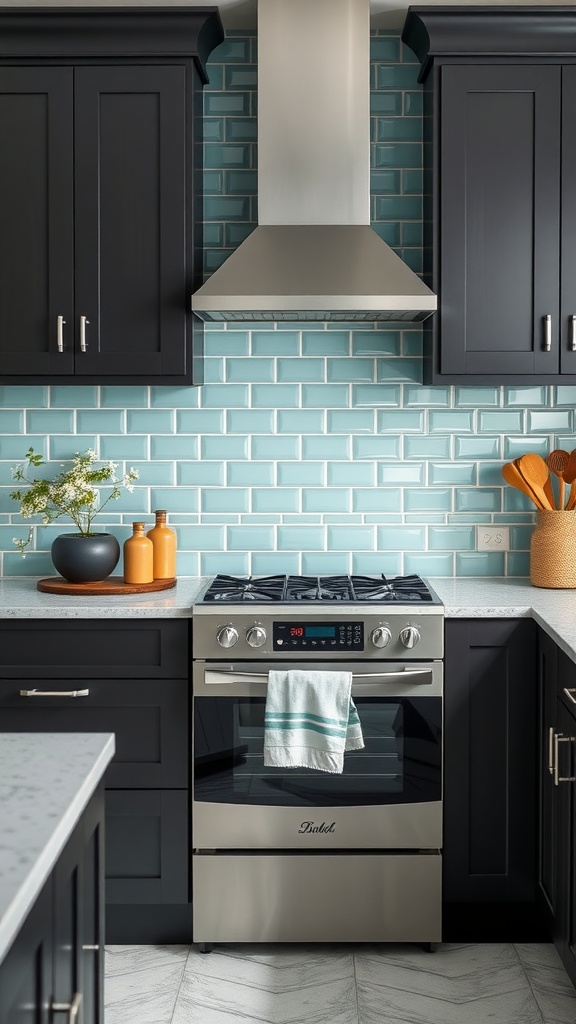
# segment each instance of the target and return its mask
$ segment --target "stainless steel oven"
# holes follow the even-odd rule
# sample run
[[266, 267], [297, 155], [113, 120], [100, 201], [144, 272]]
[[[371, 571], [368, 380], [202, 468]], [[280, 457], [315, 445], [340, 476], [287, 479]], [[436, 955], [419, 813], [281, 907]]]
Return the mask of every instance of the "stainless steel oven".
[[[242, 941], [440, 941], [441, 923], [442, 767], [442, 608], [437, 604], [417, 611], [350, 608], [347, 602], [323, 608], [230, 608], [201, 606], [195, 618], [193, 681], [193, 888], [194, 940], [207, 949], [212, 943]], [[365, 747], [345, 755], [342, 775], [303, 769], [266, 768], [263, 756], [264, 716], [269, 669], [334, 669], [352, 672], [352, 694], [360, 719]], [[229, 660], [222, 657], [231, 639], [239, 655]], [[393, 656], [383, 658], [382, 631]]]

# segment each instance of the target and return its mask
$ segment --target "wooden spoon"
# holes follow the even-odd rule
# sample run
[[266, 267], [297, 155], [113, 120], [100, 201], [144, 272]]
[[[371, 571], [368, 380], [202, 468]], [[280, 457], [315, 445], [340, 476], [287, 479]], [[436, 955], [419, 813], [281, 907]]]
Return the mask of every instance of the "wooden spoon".
[[565, 482], [571, 484], [568, 500], [565, 506], [567, 510], [573, 510], [576, 506], [576, 448], [569, 455], [568, 461], [564, 471], [563, 476]]
[[512, 462], [504, 464], [502, 468], [502, 474], [507, 483], [515, 487], [527, 495], [536, 505], [539, 509], [543, 507], [541, 503], [525, 480], [517, 466]]
[[556, 449], [549, 453], [545, 461], [549, 469], [553, 473], [557, 476], [559, 490], [558, 509], [564, 509], [565, 505], [565, 482], [564, 473], [570, 457], [567, 451], [560, 449]]
[[547, 465], [540, 455], [536, 453], [526, 453], [514, 461], [522, 476], [538, 500], [542, 509], [551, 509], [556, 506], [552, 505], [544, 490], [544, 485], [549, 478], [549, 471]]

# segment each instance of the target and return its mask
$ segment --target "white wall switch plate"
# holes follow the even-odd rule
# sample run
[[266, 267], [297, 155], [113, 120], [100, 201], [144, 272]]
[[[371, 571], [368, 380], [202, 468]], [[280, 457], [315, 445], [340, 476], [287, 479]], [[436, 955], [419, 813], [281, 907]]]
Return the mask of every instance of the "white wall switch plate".
[[477, 551], [510, 551], [510, 530], [509, 526], [484, 525], [477, 525], [476, 529]]

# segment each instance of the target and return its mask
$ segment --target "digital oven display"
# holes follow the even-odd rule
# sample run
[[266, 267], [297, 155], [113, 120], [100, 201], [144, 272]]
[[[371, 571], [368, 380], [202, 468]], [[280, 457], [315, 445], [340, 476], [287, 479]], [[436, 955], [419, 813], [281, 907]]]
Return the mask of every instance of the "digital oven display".
[[340, 622], [334, 623], [307, 623], [273, 622], [273, 649], [277, 651], [308, 651], [319, 650], [360, 651], [364, 649], [363, 622]]

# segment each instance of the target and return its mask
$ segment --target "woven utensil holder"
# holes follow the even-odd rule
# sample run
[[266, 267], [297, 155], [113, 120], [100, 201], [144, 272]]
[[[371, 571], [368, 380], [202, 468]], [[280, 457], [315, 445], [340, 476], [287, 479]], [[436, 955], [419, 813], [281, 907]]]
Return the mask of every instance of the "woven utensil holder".
[[538, 510], [536, 525], [531, 537], [530, 556], [530, 580], [534, 586], [546, 588], [576, 588], [576, 510]]

